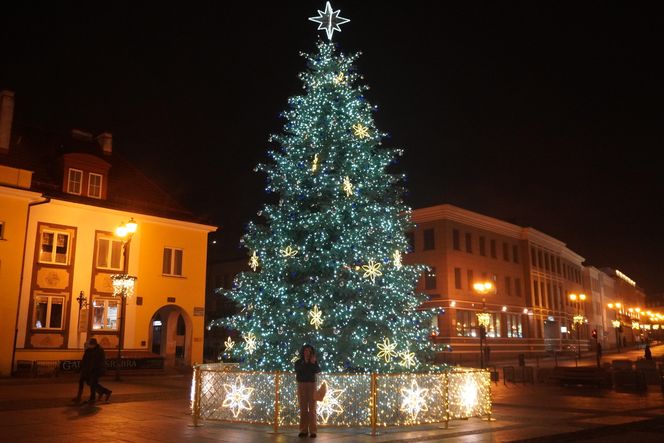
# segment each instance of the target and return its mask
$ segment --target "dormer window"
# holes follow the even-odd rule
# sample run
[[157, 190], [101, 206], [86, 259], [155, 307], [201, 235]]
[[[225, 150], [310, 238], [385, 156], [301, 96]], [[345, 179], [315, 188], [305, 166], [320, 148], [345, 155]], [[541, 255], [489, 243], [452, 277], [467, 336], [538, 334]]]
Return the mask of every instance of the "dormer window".
[[102, 183], [103, 175], [94, 173], [89, 173], [88, 184], [88, 196], [95, 198], [101, 198], [102, 194]]
[[80, 169], [69, 168], [68, 173], [67, 192], [72, 194], [81, 195], [81, 189], [83, 173]]

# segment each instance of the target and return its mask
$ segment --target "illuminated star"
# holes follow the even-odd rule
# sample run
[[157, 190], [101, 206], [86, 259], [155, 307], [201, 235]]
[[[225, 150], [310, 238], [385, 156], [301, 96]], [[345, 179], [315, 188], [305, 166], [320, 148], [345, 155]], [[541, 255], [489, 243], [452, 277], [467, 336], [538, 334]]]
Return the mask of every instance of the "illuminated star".
[[352, 126], [355, 135], [359, 138], [365, 138], [369, 137], [369, 132], [368, 127], [365, 126], [359, 123]]
[[418, 413], [428, 411], [428, 406], [426, 405], [425, 398], [429, 390], [429, 389], [420, 389], [416, 381], [417, 380], [412, 380], [410, 389], [405, 388], [401, 388], [402, 402], [400, 410], [403, 412], [408, 412], [411, 416], [411, 420], [416, 421]]
[[235, 418], [237, 418], [241, 410], [251, 410], [252, 406], [249, 400], [254, 388], [250, 388], [243, 385], [241, 378], [238, 376], [233, 385], [225, 384], [223, 385], [226, 395], [221, 406], [231, 409]]
[[284, 249], [281, 249], [280, 252], [282, 256], [282, 257], [287, 258], [296, 256], [298, 253], [298, 251], [294, 249], [290, 246], [289, 246]]
[[370, 260], [368, 264], [361, 267], [365, 272], [363, 277], [371, 279], [372, 283], [375, 283], [375, 278], [382, 275], [382, 273], [380, 270], [381, 264], [377, 263], [372, 260]]
[[320, 24], [319, 25], [318, 30], [325, 30], [326, 33], [329, 40], [332, 40], [333, 32], [336, 31], [342, 32], [339, 26], [348, 22], [351, 20], [339, 16], [340, 10], [333, 11], [329, 0], [326, 4], [325, 11], [317, 11], [319, 15], [316, 17], [310, 17], [309, 20]]
[[379, 359], [384, 357], [385, 362], [389, 363], [393, 357], [397, 357], [397, 353], [395, 349], [396, 349], [397, 343], [391, 343], [389, 338], [384, 338], [383, 344], [376, 344], [380, 351], [377, 355]]
[[394, 266], [396, 269], [400, 269], [402, 266], [402, 260], [401, 253], [399, 250], [395, 250], [395, 251], [392, 256], [393, 260]]
[[319, 161], [318, 154], [315, 154], [314, 158], [313, 159], [311, 168], [311, 172], [316, 172], [316, 171], [318, 168], [318, 163]]
[[320, 311], [317, 305], [314, 305], [313, 309], [309, 311], [308, 316], [310, 319], [310, 324], [314, 326], [316, 330], [317, 329], [321, 327], [323, 322], [322, 319], [322, 311]]
[[348, 197], [352, 196], [353, 192], [353, 186], [348, 176], [346, 176], [343, 181], [343, 189]]
[[225, 351], [228, 352], [232, 350], [235, 344], [235, 342], [231, 339], [230, 335], [224, 343], [225, 347]]
[[416, 362], [414, 356], [415, 358], [415, 354], [414, 352], [410, 352], [407, 350], [402, 352], [401, 353], [400, 351], [399, 356], [401, 359], [400, 365], [406, 367], [406, 368], [410, 368], [411, 366], [415, 366]]
[[258, 256], [257, 257], [255, 250], [250, 258], [249, 265], [252, 269], [254, 271], [256, 271], [259, 265], [259, 261]]
[[245, 342], [244, 346], [246, 351], [250, 354], [251, 354], [257, 349], [256, 336], [251, 332], [242, 335]]
[[[345, 411], [341, 405], [340, 397], [345, 391], [345, 389], [330, 389], [328, 386], [324, 400], [317, 402], [317, 413], [325, 424], [327, 424], [329, 417], [333, 414], [341, 414]], [[324, 385], [328, 383], [323, 380]]]

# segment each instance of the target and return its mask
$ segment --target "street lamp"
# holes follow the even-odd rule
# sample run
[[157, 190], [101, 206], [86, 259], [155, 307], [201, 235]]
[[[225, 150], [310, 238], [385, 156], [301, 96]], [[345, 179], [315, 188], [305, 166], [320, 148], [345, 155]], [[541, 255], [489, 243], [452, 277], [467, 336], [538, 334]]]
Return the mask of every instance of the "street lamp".
[[122, 360], [122, 351], [124, 343], [126, 308], [126, 299], [134, 294], [135, 283], [137, 277], [128, 274], [128, 252], [130, 243], [137, 228], [137, 224], [132, 217], [128, 222], [120, 225], [116, 230], [115, 235], [123, 239], [123, 273], [110, 275], [114, 291], [112, 295], [121, 297], [121, 305], [119, 322], [120, 322], [117, 359], [116, 366], [116, 380], [120, 381], [120, 368]]
[[585, 317], [581, 314], [580, 309], [580, 302], [585, 302], [586, 298], [586, 295], [582, 293], [581, 294], [569, 293], [569, 299], [573, 302], [577, 302], [577, 314], [573, 317], [573, 321], [576, 329], [577, 341], [577, 367], [579, 361], [581, 357], [580, 340], [580, 330], [581, 326], [585, 321]]
[[484, 370], [484, 341], [486, 338], [486, 331], [491, 322], [491, 314], [486, 312], [486, 294], [494, 294], [496, 290], [495, 285], [489, 281], [484, 282], [473, 283], [473, 288], [475, 292], [482, 296], [482, 312], [476, 313], [479, 325], [480, 333], [480, 368]]
[[620, 330], [622, 326], [621, 322], [618, 318], [618, 311], [621, 307], [621, 303], [608, 303], [608, 308], [614, 310], [614, 320], [611, 322], [615, 330], [616, 340], [616, 344], [618, 352], [622, 351], [621, 350]]

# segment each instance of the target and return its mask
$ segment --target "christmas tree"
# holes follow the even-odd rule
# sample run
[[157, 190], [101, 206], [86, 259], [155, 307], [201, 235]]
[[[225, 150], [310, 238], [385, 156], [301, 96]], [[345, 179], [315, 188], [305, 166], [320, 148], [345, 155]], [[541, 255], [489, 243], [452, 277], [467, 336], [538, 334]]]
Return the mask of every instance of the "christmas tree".
[[[241, 313], [218, 322], [238, 331], [243, 340], [235, 344], [230, 338], [226, 345], [227, 355], [240, 360], [248, 370], [291, 370], [298, 351], [305, 342], [316, 347], [323, 371], [397, 372], [427, 369], [432, 355], [428, 329], [433, 313], [416, 310], [425, 297], [414, 293], [415, 284], [424, 267], [402, 264], [402, 255], [409, 249], [405, 231], [409, 229], [409, 210], [402, 201], [404, 176], [386, 171], [401, 151], [384, 147], [380, 141], [386, 136], [376, 128], [372, 114], [376, 109], [366, 101], [354, 65], [358, 55], [344, 55], [330, 42], [319, 42], [315, 55], [304, 54], [309, 70], [299, 75], [304, 84], [304, 94], [290, 98], [283, 133], [270, 137], [277, 148], [269, 153], [271, 161], [256, 168], [268, 174], [267, 192], [277, 193], [278, 203], [266, 205], [260, 213], [265, 223], [250, 223], [242, 240], [249, 253], [251, 271], [237, 275], [233, 289], [225, 294], [242, 307]], [[328, 5], [314, 18], [330, 36], [344, 20]]]

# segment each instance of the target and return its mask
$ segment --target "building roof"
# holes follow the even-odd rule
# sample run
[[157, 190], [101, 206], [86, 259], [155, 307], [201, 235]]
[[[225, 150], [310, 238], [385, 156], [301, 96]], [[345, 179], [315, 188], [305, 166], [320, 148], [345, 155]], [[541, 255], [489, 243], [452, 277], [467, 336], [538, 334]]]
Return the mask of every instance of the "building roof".
[[[178, 202], [159, 186], [121, 156], [114, 152], [104, 152], [99, 142], [89, 133], [75, 130], [66, 135], [44, 131], [36, 128], [20, 125], [15, 123], [12, 130], [9, 152], [0, 152], [0, 164], [33, 171], [31, 191], [39, 192], [49, 197], [83, 204], [139, 213], [180, 220], [209, 224], [209, 221], [196, 216]], [[63, 159], [65, 155], [73, 153], [92, 155], [111, 166], [108, 171], [108, 190], [106, 199], [99, 199], [63, 192]]]

